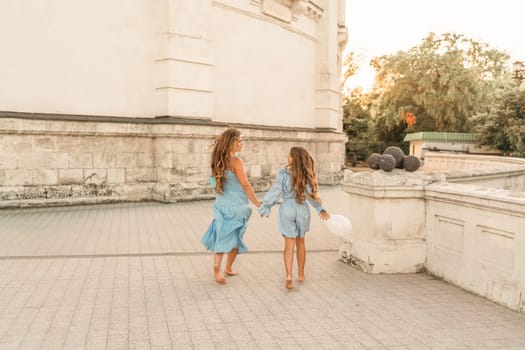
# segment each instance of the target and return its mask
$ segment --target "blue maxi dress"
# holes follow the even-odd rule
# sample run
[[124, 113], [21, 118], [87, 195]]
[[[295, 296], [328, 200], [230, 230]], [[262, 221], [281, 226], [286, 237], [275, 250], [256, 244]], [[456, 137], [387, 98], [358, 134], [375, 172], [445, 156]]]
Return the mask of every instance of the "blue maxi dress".
[[[310, 208], [307, 202], [316, 209], [319, 215], [321, 211], [325, 210], [323, 206], [308, 196], [306, 200], [301, 204], [297, 203], [295, 198], [295, 194], [292, 190], [291, 183], [291, 177], [285, 168], [281, 168], [274, 183], [265, 195], [263, 199], [263, 204], [258, 208], [258, 212], [264, 216], [269, 216], [271, 209], [278, 201], [282, 195], [283, 201], [279, 208], [278, 230], [284, 236], [290, 238], [303, 238], [310, 229], [310, 220], [311, 222]], [[307, 186], [307, 195], [311, 194], [311, 188], [309, 184]]]
[[238, 248], [238, 254], [246, 253], [249, 249], [243, 241], [243, 236], [247, 228], [247, 223], [251, 215], [252, 210], [249, 204], [249, 200], [240, 183], [235, 173], [228, 169], [226, 176], [226, 180], [222, 194], [217, 194], [215, 202], [213, 206], [214, 218], [206, 231], [202, 237], [201, 241], [207, 249], [215, 253], [229, 253], [233, 248]]

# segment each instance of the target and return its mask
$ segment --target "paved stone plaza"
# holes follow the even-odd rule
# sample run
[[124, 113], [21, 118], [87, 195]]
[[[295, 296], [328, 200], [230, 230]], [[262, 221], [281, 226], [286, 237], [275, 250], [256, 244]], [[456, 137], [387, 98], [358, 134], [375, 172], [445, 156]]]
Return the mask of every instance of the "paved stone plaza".
[[[312, 219], [312, 231], [307, 237], [307, 257], [306, 282], [289, 291], [284, 288], [284, 270], [282, 262], [282, 239], [276, 231], [277, 215], [265, 220], [253, 214], [246, 237], [250, 252], [238, 258], [235, 267], [240, 274], [236, 277], [229, 277], [225, 286], [215, 284], [212, 274], [212, 254], [205, 252], [198, 239], [212, 219], [211, 200], [165, 204], [153, 202], [12, 210], [0, 210], [0, 349], [525, 349], [525, 316], [423, 274], [397, 275], [367, 275], [337, 260], [339, 238], [329, 233], [317, 217]], [[325, 205], [334, 213], [345, 213], [345, 194], [336, 186], [320, 189]]]

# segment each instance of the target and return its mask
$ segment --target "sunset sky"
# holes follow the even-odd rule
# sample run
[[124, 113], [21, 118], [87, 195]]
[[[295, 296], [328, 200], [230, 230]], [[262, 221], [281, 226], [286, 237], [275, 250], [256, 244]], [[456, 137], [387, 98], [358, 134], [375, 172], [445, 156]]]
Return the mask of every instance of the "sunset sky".
[[438, 34], [454, 32], [488, 44], [492, 47], [509, 53], [512, 61], [519, 60], [525, 62], [525, 1], [519, 0], [443, 0], [437, 1], [407, 0], [346, 0], [346, 20], [349, 33], [349, 40], [347, 49], [358, 54], [360, 69], [356, 76], [352, 77], [348, 84], [350, 88], [361, 86], [366, 89], [370, 88], [374, 77], [374, 71], [367, 65], [371, 57], [394, 53], [399, 50], [406, 50], [417, 45], [431, 32]]

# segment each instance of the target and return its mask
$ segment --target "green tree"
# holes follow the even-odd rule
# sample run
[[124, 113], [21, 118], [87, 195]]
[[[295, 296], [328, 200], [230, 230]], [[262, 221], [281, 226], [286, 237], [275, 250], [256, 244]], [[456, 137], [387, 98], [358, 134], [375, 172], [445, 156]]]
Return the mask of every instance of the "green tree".
[[506, 155], [512, 156], [525, 157], [525, 90], [516, 88], [516, 85], [509, 84], [500, 87], [495, 93], [497, 102], [486, 112], [479, 113], [472, 118], [475, 125], [475, 130], [479, 135], [481, 143], [500, 150]]
[[369, 102], [366, 95], [359, 89], [355, 89], [350, 92], [349, 96], [345, 97], [343, 107], [343, 129], [348, 137], [348, 141], [346, 145], [346, 152], [348, 161], [354, 163], [359, 160], [364, 160], [370, 152], [371, 145], [370, 138], [371, 121], [369, 111], [368, 113]]
[[341, 85], [344, 88], [348, 80], [351, 76], [355, 75], [359, 68], [358, 64], [356, 62], [356, 56], [354, 52], [348, 52], [345, 56], [343, 63], [342, 72], [343, 70], [343, 79]]
[[[498, 79], [505, 74], [508, 58], [508, 54], [489, 48], [486, 44], [475, 41], [458, 34], [448, 33], [441, 35], [430, 33], [421, 44], [405, 52], [401, 51], [395, 54], [374, 58], [371, 63], [377, 73], [374, 88], [374, 98], [372, 104], [372, 116], [375, 120], [378, 131], [378, 137], [397, 142], [403, 138], [403, 132], [428, 131], [445, 131], [464, 132], [472, 129], [469, 121], [473, 115], [487, 111], [491, 103], [490, 94], [493, 79]], [[416, 123], [410, 127], [404, 119], [408, 111], [416, 116]]]

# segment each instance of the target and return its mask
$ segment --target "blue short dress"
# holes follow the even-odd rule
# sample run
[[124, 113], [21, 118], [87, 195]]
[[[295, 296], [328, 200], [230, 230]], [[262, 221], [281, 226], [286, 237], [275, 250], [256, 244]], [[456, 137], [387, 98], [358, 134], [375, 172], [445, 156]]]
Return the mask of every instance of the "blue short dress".
[[[303, 238], [306, 232], [310, 231], [310, 223], [311, 217], [308, 203], [315, 208], [319, 215], [321, 211], [325, 210], [323, 206], [308, 196], [306, 200], [302, 204], [296, 203], [295, 194], [292, 190], [291, 185], [291, 178], [286, 168], [280, 169], [275, 181], [263, 198], [263, 203], [258, 209], [259, 213], [264, 216], [269, 216], [271, 209], [278, 201], [282, 196], [283, 200], [279, 210], [278, 230], [284, 236], [290, 238]], [[309, 184], [307, 186], [307, 194], [311, 193], [311, 188]]]
[[226, 176], [223, 193], [216, 195], [216, 199], [213, 207], [214, 217], [208, 229], [201, 238], [201, 241], [207, 249], [215, 253], [229, 253], [233, 248], [238, 248], [238, 253], [245, 253], [249, 249], [243, 241], [243, 236], [247, 228], [247, 223], [251, 215], [252, 210], [249, 204], [249, 200], [240, 183], [235, 173], [228, 169]]

